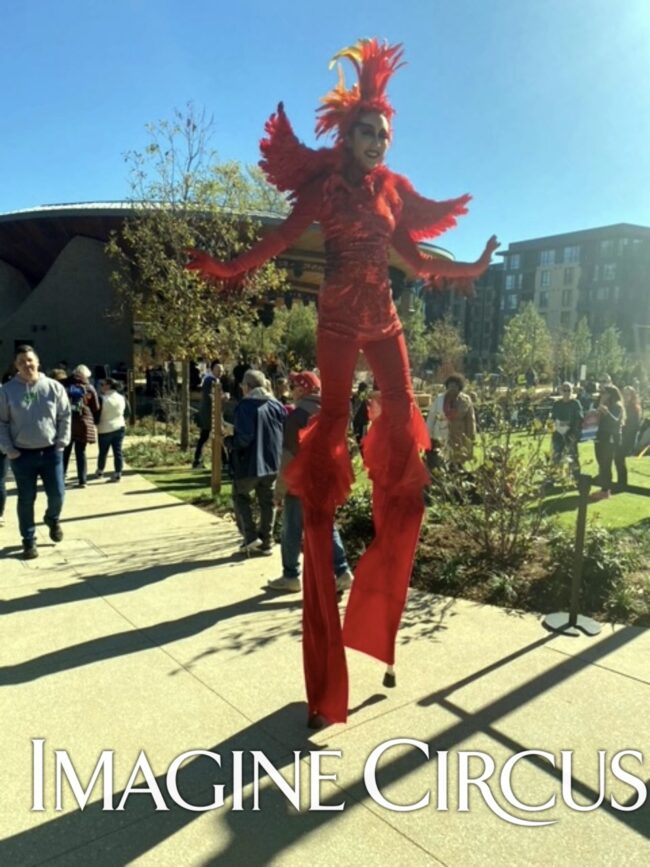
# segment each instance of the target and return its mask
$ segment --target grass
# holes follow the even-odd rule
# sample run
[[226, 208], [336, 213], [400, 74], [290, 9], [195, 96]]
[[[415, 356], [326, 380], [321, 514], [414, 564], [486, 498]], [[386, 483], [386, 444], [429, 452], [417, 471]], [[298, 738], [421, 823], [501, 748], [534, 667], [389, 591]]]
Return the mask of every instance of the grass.
[[[627, 457], [626, 462], [628, 473], [628, 485], [639, 489], [645, 493], [617, 493], [608, 500], [588, 505], [588, 520], [597, 522], [612, 531], [629, 530], [650, 520], [650, 457]], [[575, 526], [578, 495], [574, 487], [566, 491], [549, 496], [546, 500], [546, 512], [557, 519], [559, 525], [567, 528]], [[579, 448], [581, 472], [595, 477], [598, 469], [594, 454], [594, 447], [592, 443], [582, 443]], [[596, 491], [600, 488], [594, 487], [591, 491]], [[614, 470], [614, 482], [617, 475]]]
[[[462, 538], [455, 538], [444, 512], [453, 505], [437, 503], [430, 508], [423, 527], [414, 568], [414, 583], [435, 592], [536, 611], [564, 610], [566, 606], [566, 568], [562, 566], [559, 577], [549, 555], [548, 537], [541, 536], [521, 564], [513, 569], [495, 569]], [[601, 567], [606, 553], [608, 560], [604, 567], [608, 576], [615, 575], [619, 562], [628, 563], [625, 579], [613, 582], [606, 599], [590, 612], [593, 616], [650, 627], [650, 575], [647, 569], [650, 552], [650, 458], [627, 458], [628, 482], [646, 495], [627, 493], [616, 494], [608, 500], [588, 505], [588, 531], [612, 541], [602, 541], [595, 563]], [[220, 494], [212, 495], [210, 470], [192, 471], [190, 452], [182, 452], [171, 439], [137, 437], [128, 444], [125, 453], [128, 463], [163, 491], [185, 502], [222, 516], [232, 515], [232, 484], [223, 479]], [[350, 500], [340, 515], [343, 532], [351, 562], [355, 562], [372, 536], [368, 491], [369, 482], [357, 455], [353, 460], [356, 480]], [[545, 509], [554, 526], [564, 531], [566, 537], [562, 562], [570, 571], [578, 498], [576, 488], [569, 482], [566, 489], [550, 495], [545, 499]], [[593, 443], [585, 443], [580, 446], [581, 471], [594, 477], [597, 471]]]

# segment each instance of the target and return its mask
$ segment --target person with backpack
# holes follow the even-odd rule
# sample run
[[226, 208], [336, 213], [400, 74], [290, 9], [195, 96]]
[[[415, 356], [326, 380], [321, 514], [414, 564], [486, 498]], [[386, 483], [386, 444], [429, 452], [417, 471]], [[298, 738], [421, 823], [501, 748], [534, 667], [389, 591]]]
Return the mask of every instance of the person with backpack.
[[70, 403], [72, 423], [71, 428], [71, 440], [64, 450], [64, 478], [66, 473], [72, 450], [74, 445], [78, 482], [76, 487], [85, 488], [87, 483], [87, 470], [86, 445], [97, 442], [97, 435], [95, 425], [95, 419], [99, 417], [100, 409], [99, 399], [95, 389], [90, 383], [91, 370], [84, 365], [78, 365], [74, 370], [71, 376], [63, 382]]

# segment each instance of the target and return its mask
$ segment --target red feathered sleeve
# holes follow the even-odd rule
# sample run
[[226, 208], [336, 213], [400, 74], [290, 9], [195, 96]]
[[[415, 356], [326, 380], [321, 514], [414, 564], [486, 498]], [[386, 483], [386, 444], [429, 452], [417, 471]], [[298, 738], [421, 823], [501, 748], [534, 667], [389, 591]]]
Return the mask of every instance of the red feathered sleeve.
[[472, 294], [472, 282], [489, 266], [492, 252], [499, 245], [494, 235], [488, 242], [484, 251], [477, 261], [469, 263], [452, 261], [445, 258], [425, 255], [419, 250], [416, 241], [433, 237], [456, 225], [456, 217], [467, 213], [467, 204], [471, 197], [466, 195], [451, 200], [437, 201], [420, 196], [405, 177], [393, 174], [393, 186], [401, 202], [401, 211], [392, 239], [393, 246], [399, 254], [419, 275], [434, 278], [429, 288], [441, 288], [440, 280], [449, 282], [459, 293]]
[[206, 278], [220, 280], [233, 280], [260, 266], [276, 256], [297, 241], [303, 233], [318, 217], [322, 191], [322, 182], [313, 182], [301, 191], [290, 214], [278, 227], [270, 232], [249, 250], [228, 262], [221, 262], [198, 250], [188, 251], [191, 259], [186, 268], [200, 272]]
[[456, 218], [467, 213], [467, 203], [471, 200], [471, 196], [467, 194], [458, 198], [442, 201], [437, 201], [423, 197], [417, 193], [409, 181], [401, 175], [395, 175], [395, 188], [402, 202], [402, 211], [399, 224], [403, 231], [409, 234], [412, 241], [416, 241], [437, 236], [456, 225]]
[[283, 192], [289, 192], [292, 198], [296, 197], [297, 193], [316, 178], [331, 170], [339, 159], [337, 150], [331, 148], [311, 149], [298, 140], [284, 111], [283, 103], [279, 103], [276, 113], [271, 116], [264, 127], [268, 137], [262, 139], [260, 143], [262, 158], [259, 164], [270, 183]]

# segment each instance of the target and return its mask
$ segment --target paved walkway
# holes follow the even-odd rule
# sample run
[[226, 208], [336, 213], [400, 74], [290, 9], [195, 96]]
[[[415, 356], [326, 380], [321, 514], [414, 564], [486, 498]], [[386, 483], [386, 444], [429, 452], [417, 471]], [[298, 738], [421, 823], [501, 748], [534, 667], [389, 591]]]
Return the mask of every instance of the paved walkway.
[[[597, 638], [550, 636], [535, 617], [450, 599], [412, 593], [398, 643], [398, 689], [381, 687], [382, 666], [350, 651], [350, 722], [310, 734], [306, 728], [300, 650], [300, 597], [266, 593], [266, 579], [279, 575], [279, 557], [238, 559], [234, 526], [161, 493], [131, 471], [120, 484], [92, 481], [85, 490], [69, 489], [65, 506], [64, 541], [56, 547], [39, 527], [40, 559], [20, 561], [14, 495], [10, 495], [0, 557], [0, 864], [4, 867], [35, 865], [281, 865], [369, 865], [378, 860], [391, 865], [601, 865], [650, 863], [650, 799], [641, 809], [614, 809], [609, 798], [633, 808], [650, 782], [650, 630], [607, 626]], [[112, 782], [107, 752], [103, 771], [82, 811], [68, 783], [63, 782], [61, 810], [56, 810], [55, 750], [66, 751], [84, 789], [103, 751], [113, 750]], [[599, 799], [598, 750], [605, 750], [604, 805], [582, 813], [563, 803], [559, 750], [573, 750], [573, 795], [580, 806]], [[164, 780], [175, 758], [198, 749], [220, 754], [221, 768], [208, 756], [189, 756], [176, 775], [179, 802], [196, 806], [216, 803], [214, 784], [224, 784], [225, 805], [200, 813], [176, 804]], [[254, 786], [252, 750], [260, 751], [287, 779], [285, 795], [261, 770], [259, 786]], [[491, 758], [496, 768], [486, 789], [463, 785], [463, 776], [476, 776]], [[542, 755], [513, 760], [511, 796], [507, 788], [508, 759], [531, 748], [554, 753], [557, 767]], [[386, 747], [373, 775], [368, 760], [375, 748], [399, 737], [420, 742]], [[633, 749], [642, 752], [642, 764], [631, 755], [621, 761], [632, 777], [610, 770], [616, 752]], [[33, 739], [44, 739], [42, 787], [32, 745]], [[431, 801], [416, 811], [398, 812], [389, 806], [415, 804], [429, 792]], [[533, 813], [514, 806], [514, 796], [529, 805], [553, 804]], [[141, 750], [140, 767], [150, 774], [128, 783]], [[288, 798], [297, 775], [301, 811]], [[539, 828], [513, 824], [521, 820], [553, 823]], [[43, 798], [43, 811], [31, 811], [34, 798]], [[258, 788], [259, 810], [254, 810], [253, 789]], [[242, 789], [241, 810], [233, 798]]]

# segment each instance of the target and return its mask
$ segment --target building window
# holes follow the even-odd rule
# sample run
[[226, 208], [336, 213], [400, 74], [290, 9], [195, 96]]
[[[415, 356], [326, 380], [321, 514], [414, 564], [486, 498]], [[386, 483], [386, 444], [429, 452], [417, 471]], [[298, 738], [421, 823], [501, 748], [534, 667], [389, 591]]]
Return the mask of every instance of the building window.
[[616, 277], [616, 265], [613, 263], [607, 263], [603, 265], [603, 280], [614, 280]]
[[570, 311], [562, 311], [560, 317], [560, 322], [561, 326], [565, 327], [569, 327], [570, 325], [571, 314]]
[[506, 274], [505, 287], [507, 291], [511, 291], [515, 290], [516, 286], [515, 274]]
[[516, 293], [508, 296], [507, 297], [508, 310], [516, 310], [518, 305], [518, 299]]
[[579, 263], [579, 254], [580, 250], [579, 246], [568, 246], [564, 248], [563, 255], [563, 259], [564, 263]]
[[519, 273], [517, 276], [517, 289], [520, 290], [522, 289], [523, 281], [523, 274]]
[[564, 268], [564, 273], [563, 282], [565, 286], [573, 284], [573, 275], [574, 269], [571, 267]]
[[599, 286], [596, 292], [596, 299], [599, 301], [605, 301], [609, 300], [609, 293], [610, 295], [609, 287], [605, 286]]
[[562, 293], [562, 307], [572, 306], [573, 294], [573, 289], [564, 289]]
[[604, 257], [613, 255], [614, 251], [614, 241], [610, 240], [605, 240], [600, 242], [600, 256]]
[[546, 309], [548, 307], [549, 293], [546, 291], [541, 291], [539, 294], [539, 306], [540, 310]]
[[509, 262], [508, 266], [509, 270], [518, 270], [521, 266], [520, 262], [521, 260], [520, 254], [514, 254], [509, 257]]
[[540, 254], [540, 265], [544, 266], [555, 265], [555, 250], [543, 250]]
[[620, 257], [624, 252], [626, 247], [629, 243], [629, 238], [619, 238], [617, 245], [617, 253]]
[[594, 273], [593, 277], [594, 281], [598, 281], [600, 278], [600, 265], [595, 265], [594, 268]]
[[542, 288], [546, 288], [550, 287], [551, 281], [551, 272], [548, 270], [542, 270], [541, 273], [540, 284]]

